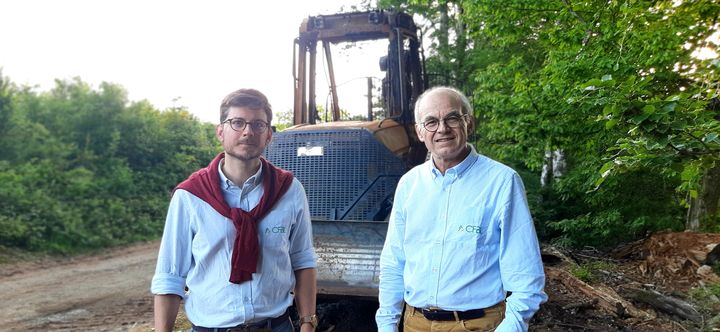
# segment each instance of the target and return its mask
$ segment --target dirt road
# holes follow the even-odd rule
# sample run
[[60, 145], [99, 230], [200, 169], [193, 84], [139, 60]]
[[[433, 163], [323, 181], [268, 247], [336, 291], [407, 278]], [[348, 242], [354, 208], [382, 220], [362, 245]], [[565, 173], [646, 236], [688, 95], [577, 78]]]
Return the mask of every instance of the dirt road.
[[65, 259], [48, 259], [26, 263], [0, 265], [0, 298], [4, 304], [0, 307], [0, 330], [7, 331], [45, 330], [62, 331], [133, 331], [148, 330], [152, 323], [152, 297], [149, 292], [150, 283], [154, 269], [159, 242], [150, 242], [116, 249], [95, 255]]
[[[19, 264], [0, 264], [0, 331], [46, 330], [59, 331], [118, 331], [149, 332], [152, 326], [152, 298], [149, 289], [156, 259], [159, 242], [149, 242], [105, 251], [99, 254], [67, 259], [33, 259]], [[546, 263], [546, 291], [551, 299], [541, 307], [531, 323], [530, 331], [602, 331], [631, 329], [637, 331], [695, 330], [698, 325], [655, 310], [643, 303], [631, 303], [633, 307], [652, 313], [649, 320], [617, 313], [617, 304], [610, 303], [604, 306], [590, 300], [597, 300], [603, 294], [622, 299], [624, 286], [642, 287], [650, 285], [669, 294], [687, 294], [690, 288], [697, 286], [700, 276], [695, 273], [697, 267], [687, 262], [703, 261], [704, 257], [691, 259], [687, 256], [709, 251], [708, 244], [720, 244], [720, 235], [681, 232], [657, 235], [630, 245], [625, 251], [634, 255], [620, 259], [609, 259], [606, 254], [595, 255], [590, 252], [576, 252], [575, 256], [583, 258], [573, 265], [596, 261], [605, 263], [589, 285], [579, 281], [569, 272], [560, 274], [558, 269], [564, 269], [563, 260], [553, 263]], [[321, 331], [363, 332], [375, 330], [373, 316], [378, 304], [344, 299], [318, 304], [318, 313], [321, 317]], [[720, 316], [715, 308], [707, 317]], [[715, 301], [704, 309], [720, 307]], [[633, 257], [641, 252], [649, 252], [638, 258]], [[580, 303], [590, 303], [590, 306], [576, 306]], [[570, 257], [573, 252], [562, 255]], [[577, 285], [585, 285], [581, 290]]]

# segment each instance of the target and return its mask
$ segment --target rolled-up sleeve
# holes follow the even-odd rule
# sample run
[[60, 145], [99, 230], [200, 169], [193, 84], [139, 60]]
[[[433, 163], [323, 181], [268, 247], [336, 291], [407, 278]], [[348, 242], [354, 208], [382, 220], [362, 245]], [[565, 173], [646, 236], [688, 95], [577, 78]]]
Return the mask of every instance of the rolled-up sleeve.
[[291, 187], [292, 200], [295, 207], [295, 228], [290, 237], [290, 259], [293, 270], [297, 270], [317, 267], [317, 259], [313, 244], [311, 219], [309, 211], [309, 206], [306, 194], [300, 182], [295, 178], [292, 189]]
[[155, 273], [151, 283], [151, 293], [159, 295], [162, 294], [174, 294], [185, 298], [185, 293], [186, 279], [189, 271], [192, 265], [192, 241], [193, 233], [191, 229], [191, 209], [187, 208], [187, 200], [189, 193], [183, 190], [178, 190], [174, 193], [169, 206], [158, 256]]

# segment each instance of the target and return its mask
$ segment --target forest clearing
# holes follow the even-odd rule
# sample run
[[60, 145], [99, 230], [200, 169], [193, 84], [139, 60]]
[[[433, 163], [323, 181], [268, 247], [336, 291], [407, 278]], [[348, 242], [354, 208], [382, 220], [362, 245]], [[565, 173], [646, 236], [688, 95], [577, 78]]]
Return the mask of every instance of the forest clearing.
[[[318, 302], [319, 331], [373, 331], [377, 262], [393, 212], [404, 201], [393, 196], [401, 175], [434, 155], [426, 142], [457, 142], [458, 152], [469, 143], [476, 152], [512, 168], [521, 180], [509, 188], [521, 188], [542, 250], [548, 300], [531, 321], [530, 331], [720, 331], [720, 146], [720, 1], [542, 1], [528, 0], [426, 1], [359, 1], [360, 15], [341, 16], [298, 12], [299, 34], [283, 40], [266, 37], [261, 44], [243, 38], [274, 30], [236, 24], [222, 41], [240, 45], [287, 43], [286, 63], [271, 62], [263, 51], [259, 60], [224, 63], [223, 77], [277, 78], [271, 75], [247, 75], [246, 68], [285, 67], [296, 85], [273, 83], [271, 91], [287, 89], [264, 119], [227, 121], [223, 110], [211, 109], [212, 122], [201, 121], [177, 93], [172, 107], [159, 108], [113, 80], [94, 82], [87, 77], [57, 78], [48, 89], [3, 74], [4, 58], [0, 58], [0, 272], [0, 330], [107, 331], [153, 331], [153, 299], [150, 286], [171, 198], [178, 184], [224, 151], [224, 134], [249, 130], [265, 136], [263, 155], [274, 165], [291, 171], [304, 187], [309, 205], [320, 212], [310, 214], [319, 267], [359, 271], [369, 286], [370, 302], [348, 298]], [[314, 90], [324, 85], [310, 78], [328, 76], [328, 92], [350, 87], [330, 76], [334, 34], [327, 40], [315, 38], [335, 23], [350, 21], [358, 20], [368, 36], [393, 31], [382, 56], [361, 55], [384, 73], [359, 76], [362, 114], [352, 116], [343, 96]], [[439, 86], [451, 86], [468, 97], [466, 115], [422, 118], [418, 93]], [[32, 60], [68, 67], [56, 58], [88, 43], [88, 34], [75, 32], [23, 38], [23, 44], [50, 45], [63, 52], [35, 52], [52, 58]], [[176, 81], [210, 81], [194, 71], [207, 65], [194, 59], [173, 71], [179, 77], [142, 72], [133, 76], [171, 76]], [[120, 48], [136, 50], [127, 68], [147, 61], [148, 50], [105, 36]], [[87, 9], [81, 29], [104, 31], [95, 25], [110, 12]], [[181, 29], [145, 32], [156, 40], [187, 40]], [[14, 14], [30, 25], [40, 22], [35, 11]], [[57, 32], [70, 21], [60, 10], [53, 15], [64, 19], [45, 29]], [[442, 128], [456, 130], [457, 135], [425, 140]], [[483, 215], [488, 204], [463, 204], [481, 209], [453, 220]], [[176, 327], [185, 331], [190, 327], [182, 311]], [[27, 29], [19, 25], [8, 35], [14, 38]], [[337, 277], [343, 286], [362, 284]], [[169, 16], [166, 8], [149, 16]], [[439, 202], [428, 195], [417, 202]], [[234, 88], [264, 88], [254, 83]], [[400, 24], [386, 30], [387, 19]], [[277, 107], [293, 100], [293, 109]], [[328, 293], [336, 298], [354, 293]], [[353, 41], [361, 29], [348, 33]], [[536, 276], [542, 268], [535, 258]], [[167, 44], [177, 54], [183, 49]], [[482, 197], [470, 191], [465, 197]]]
[[[619, 247], [611, 252], [603, 253], [593, 249], [565, 250], [544, 246], [543, 252], [549, 301], [541, 306], [531, 325], [531, 331], [683, 331], [714, 330], [720, 308], [717, 289], [702, 287], [719, 281], [720, 277], [710, 267], [703, 264], [714, 245], [720, 243], [720, 234], [678, 232], [659, 234]], [[3, 251], [0, 255], [3, 262], [0, 269], [0, 298], [9, 299], [0, 311], [0, 323], [10, 331], [36, 330], [69, 331], [152, 331], [152, 296], [149, 292], [159, 242], [146, 242], [129, 246], [105, 250], [96, 254], [70, 258], [47, 257], [30, 259]], [[365, 303], [354, 305], [345, 300], [333, 304], [325, 302], [319, 331], [365, 331], [374, 327], [374, 307]], [[188, 328], [187, 322], [179, 318], [177, 326]]]

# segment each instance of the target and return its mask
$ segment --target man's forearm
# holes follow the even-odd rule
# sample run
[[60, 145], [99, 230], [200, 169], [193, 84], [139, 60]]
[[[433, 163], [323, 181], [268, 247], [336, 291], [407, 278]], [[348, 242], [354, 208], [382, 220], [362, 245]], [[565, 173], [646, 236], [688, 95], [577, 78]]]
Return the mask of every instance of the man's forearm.
[[[299, 317], [309, 316], [315, 314], [316, 314], [316, 295], [317, 291], [316, 280], [316, 269], [312, 268], [295, 270], [296, 285], [295, 290], [295, 297], [296, 307]], [[309, 324], [302, 324], [308, 326], [301, 326], [301, 330], [306, 330], [311, 331], [314, 329], [308, 329]]]
[[163, 295], [155, 295], [154, 300], [154, 310], [155, 332], [169, 332], [173, 330], [181, 299], [178, 295], [170, 294], [165, 294]]

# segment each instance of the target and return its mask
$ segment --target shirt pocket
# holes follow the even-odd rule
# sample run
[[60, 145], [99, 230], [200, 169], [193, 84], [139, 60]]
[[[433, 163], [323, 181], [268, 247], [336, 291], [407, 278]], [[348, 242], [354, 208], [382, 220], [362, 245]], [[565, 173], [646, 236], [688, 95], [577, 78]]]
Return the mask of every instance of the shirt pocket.
[[482, 205], [474, 205], [474, 211], [470, 213], [473, 227], [477, 227], [475, 241], [464, 248], [469, 255], [468, 262], [473, 262], [467, 267], [475, 273], [483, 273], [495, 263], [499, 253], [499, 244], [500, 238], [496, 220], [494, 218], [495, 214], [491, 207], [487, 207]]
[[274, 252], [287, 252], [289, 249], [289, 238], [291, 231], [291, 224], [282, 218], [278, 218], [276, 214], [271, 214], [258, 225], [258, 232], [261, 243], [266, 249], [270, 249]]
[[467, 210], [458, 214], [454, 221], [451, 225], [449, 230], [452, 235], [451, 239], [462, 243], [462, 247], [471, 248], [477, 248], [493, 244], [496, 242], [494, 238], [496, 234], [492, 228], [495, 223], [492, 220], [492, 211], [481, 205], [473, 204], [469, 204]]

